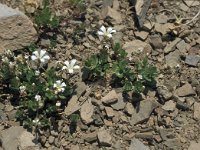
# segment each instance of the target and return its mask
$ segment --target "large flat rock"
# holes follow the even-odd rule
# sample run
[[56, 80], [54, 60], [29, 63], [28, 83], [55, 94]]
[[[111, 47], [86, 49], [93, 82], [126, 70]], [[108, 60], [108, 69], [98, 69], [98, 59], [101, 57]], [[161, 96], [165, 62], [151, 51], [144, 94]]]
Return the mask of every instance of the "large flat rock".
[[26, 15], [19, 11], [11, 8], [5, 5], [1, 4], [0, 5], [0, 52], [1, 52], [6, 49], [14, 50], [21, 49], [25, 47], [30, 45], [30, 44], [35, 42], [37, 39], [37, 33], [31, 21]]

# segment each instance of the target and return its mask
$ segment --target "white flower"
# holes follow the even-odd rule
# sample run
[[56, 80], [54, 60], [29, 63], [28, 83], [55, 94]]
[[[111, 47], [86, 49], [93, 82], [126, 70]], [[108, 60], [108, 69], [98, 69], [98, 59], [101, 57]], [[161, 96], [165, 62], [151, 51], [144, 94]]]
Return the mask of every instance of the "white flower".
[[67, 61], [64, 62], [65, 66], [62, 67], [62, 71], [63, 70], [67, 69], [69, 73], [73, 73], [74, 71], [74, 69], [79, 69], [80, 67], [80, 66], [74, 64], [76, 63], [76, 59], [72, 59], [71, 62]]
[[66, 84], [60, 80], [57, 80], [56, 83], [55, 82], [53, 86], [55, 89], [55, 94], [59, 93], [60, 92], [64, 92], [65, 88], [63, 87], [66, 87]]
[[44, 50], [37, 50], [39, 51], [34, 51], [32, 56], [31, 57], [32, 60], [34, 61], [38, 61], [38, 60], [42, 63], [44, 64], [48, 62], [47, 61], [51, 58], [46, 54], [48, 53]]
[[35, 73], [36, 76], [39, 76], [40, 75], [40, 71], [38, 70], [36, 70]]
[[33, 121], [34, 124], [39, 125], [40, 125], [39, 118], [35, 118]]
[[26, 89], [26, 86], [20, 86], [19, 89], [20, 89], [20, 93], [24, 93]]
[[35, 100], [37, 101], [41, 101], [41, 96], [39, 95], [35, 95]]
[[2, 62], [9, 62], [9, 61], [8, 57], [4, 57], [3, 59], [2, 57]]
[[115, 33], [116, 31], [117, 30], [113, 30], [112, 27], [108, 27], [108, 29], [107, 29], [103, 26], [99, 29], [101, 30], [97, 32], [99, 36], [106, 36], [110, 38], [112, 37], [112, 33]]
[[143, 78], [143, 76], [141, 75], [136, 76], [138, 77], [138, 79], [142, 80]]
[[60, 107], [61, 106], [61, 102], [59, 101], [57, 101], [56, 104], [57, 107]]

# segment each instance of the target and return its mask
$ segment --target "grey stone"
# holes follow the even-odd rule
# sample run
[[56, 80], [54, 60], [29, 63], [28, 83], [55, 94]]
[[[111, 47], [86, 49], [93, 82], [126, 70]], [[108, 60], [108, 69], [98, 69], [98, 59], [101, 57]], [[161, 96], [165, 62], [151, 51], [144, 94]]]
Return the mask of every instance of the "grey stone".
[[13, 110], [7, 113], [8, 115], [9, 120], [15, 120], [17, 110]]
[[143, 100], [143, 102], [142, 100], [134, 110], [132, 115], [130, 123], [132, 124], [130, 125], [134, 125], [142, 122], [148, 119], [150, 116], [152, 112], [155, 108], [159, 106], [159, 105], [156, 101], [150, 100]]
[[198, 142], [194, 141], [190, 141], [190, 145], [188, 149], [189, 150], [198, 150], [200, 146], [200, 141], [198, 139]]
[[4, 104], [0, 102], [0, 110], [4, 109], [5, 105]]
[[1, 111], [0, 109], [0, 121], [7, 121], [8, 120], [7, 116], [2, 109]]
[[196, 55], [187, 55], [185, 61], [185, 63], [191, 66], [197, 66], [197, 65], [200, 60], [200, 56]]
[[186, 41], [182, 40], [176, 45], [177, 49], [181, 50], [179, 51], [183, 53], [184, 53], [188, 50], [189, 50], [191, 46], [188, 44], [184, 42]]
[[97, 141], [97, 133], [95, 132], [91, 132], [93, 133], [88, 133], [84, 135], [83, 136], [83, 137], [86, 142], [91, 143]]
[[143, 133], [137, 133], [135, 134], [135, 138], [138, 138], [152, 140], [153, 138], [153, 133], [151, 132], [145, 132]]
[[111, 105], [111, 107], [115, 110], [123, 110], [125, 107], [126, 103], [123, 101], [125, 101], [121, 92], [120, 94], [119, 92], [118, 97], [118, 101], [114, 104]]
[[183, 3], [182, 2], [179, 6], [180, 9], [184, 11], [188, 11], [189, 9], [189, 7], [186, 7], [188, 6]]
[[176, 103], [172, 100], [170, 100], [166, 102], [165, 103], [162, 107], [164, 110], [169, 111], [174, 111], [176, 107]]
[[110, 105], [117, 102], [118, 100], [118, 96], [116, 92], [114, 91], [116, 90], [113, 90], [111, 91], [105, 96], [101, 99], [103, 104]]
[[82, 119], [83, 123], [88, 124], [92, 122], [93, 122], [93, 118], [92, 118], [94, 111], [94, 107], [90, 101], [88, 102], [87, 100], [81, 107], [80, 113], [81, 121]]
[[190, 106], [187, 104], [179, 100], [177, 100], [176, 105], [177, 108], [182, 110], [186, 111], [190, 109]]
[[200, 120], [200, 103], [195, 102], [194, 105], [194, 119], [199, 120]]
[[78, 98], [86, 91], [87, 87], [85, 83], [83, 82], [77, 82], [76, 85], [77, 86], [75, 91]]
[[168, 44], [167, 45], [164, 49], [164, 52], [167, 53], [174, 51], [178, 42], [182, 41], [181, 40], [180, 38], [176, 38], [175, 40]]
[[178, 96], [182, 97], [186, 96], [195, 95], [196, 94], [194, 90], [190, 84], [188, 83], [186, 83], [186, 84], [179, 88], [175, 90], [175, 92]]
[[158, 14], [160, 15], [156, 15], [156, 21], [157, 23], [161, 23], [162, 24], [167, 23], [168, 19], [168, 17], [167, 16], [163, 14]]
[[179, 139], [177, 138], [173, 138], [175, 139], [168, 139], [168, 140], [164, 142], [164, 146], [165, 145], [170, 149], [174, 149], [175, 150], [176, 149], [177, 150], [181, 148], [181, 143]]
[[130, 144], [129, 150], [150, 150], [148, 146], [145, 146], [142, 142], [135, 138], [134, 137], [131, 141], [131, 146]]
[[34, 27], [33, 28], [33, 24], [31, 21], [26, 15], [19, 11], [6, 6], [7, 5], [0, 4], [0, 13], [1, 11], [0, 18], [0, 52], [1, 52], [6, 49], [14, 50], [19, 49], [21, 49], [28, 46], [32, 43], [34, 43], [37, 39], [37, 33]]
[[105, 107], [105, 111], [108, 118], [112, 118], [114, 116], [114, 112], [112, 108], [110, 107]]
[[94, 121], [95, 125], [100, 126], [104, 125], [104, 123], [100, 115], [97, 114], [93, 116]]
[[78, 97], [76, 95], [72, 96], [72, 97], [69, 101], [67, 107], [66, 107], [64, 112], [66, 116], [68, 116], [80, 109], [80, 106], [78, 102]]
[[107, 7], [108, 6], [112, 7], [113, 3], [113, 0], [103, 0], [103, 6], [101, 7]]
[[48, 144], [53, 144], [55, 139], [55, 137], [53, 136], [49, 136], [48, 142], [50, 143]]
[[196, 6], [200, 5], [200, 2], [197, 0], [184, 0], [184, 1], [188, 7]]
[[22, 150], [39, 150], [39, 146], [34, 143], [33, 142], [33, 141], [35, 138], [32, 134], [26, 131], [23, 127], [19, 126], [13, 126], [8, 129], [0, 131], [0, 140], [2, 144], [2, 148], [5, 150], [17, 150], [18, 148]]
[[112, 144], [112, 138], [109, 132], [104, 129], [100, 129], [98, 133], [97, 134], [98, 139], [99, 141], [99, 145], [102, 146], [111, 146]]
[[166, 86], [159, 86], [157, 89], [158, 93], [160, 97], [164, 98], [164, 100], [168, 100], [172, 97], [172, 93], [170, 92]]
[[51, 41], [48, 39], [41, 39], [40, 45], [48, 48], [51, 44]]
[[137, 32], [138, 31], [134, 32], [136, 38], [143, 40], [143, 41], [146, 40], [149, 34], [148, 32], [143, 31]]
[[126, 113], [131, 116], [133, 114], [134, 110], [133, 103], [132, 105], [129, 101], [126, 105], [125, 110]]
[[158, 49], [162, 49], [164, 46], [162, 40], [160, 36], [156, 34], [157, 35], [152, 35], [150, 38], [150, 44], [154, 47], [152, 48]]
[[180, 56], [181, 54], [179, 50], [175, 50], [177, 51], [172, 52], [165, 56], [165, 58], [166, 64], [172, 68], [177, 67], [179, 65], [180, 61]]

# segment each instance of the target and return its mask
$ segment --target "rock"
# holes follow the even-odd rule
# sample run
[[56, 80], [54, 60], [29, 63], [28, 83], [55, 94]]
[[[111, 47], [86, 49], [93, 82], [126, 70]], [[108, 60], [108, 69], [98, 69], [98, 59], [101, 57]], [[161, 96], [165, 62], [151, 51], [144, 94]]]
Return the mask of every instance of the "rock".
[[186, 53], [186, 51], [190, 49], [191, 46], [188, 44], [184, 42], [186, 41], [182, 40], [176, 45], [177, 49], [178, 49], [181, 51], [179, 52]]
[[103, 0], [103, 6], [102, 7], [104, 8], [108, 6], [112, 7], [113, 3], [113, 0]]
[[114, 104], [111, 105], [111, 107], [115, 110], [123, 110], [125, 108], [126, 102], [125, 104], [124, 99], [122, 93], [119, 93], [118, 96], [118, 101]]
[[99, 141], [99, 145], [102, 146], [111, 146], [112, 144], [112, 138], [109, 132], [104, 129], [100, 129], [98, 133], [97, 134], [98, 139]]
[[33, 28], [33, 24], [31, 21], [26, 15], [19, 11], [6, 6], [7, 5], [0, 4], [0, 46], [0, 52], [1, 52], [6, 49], [14, 50], [21, 49], [28, 46], [32, 43], [36, 42], [37, 38], [37, 33], [34, 27]]
[[100, 126], [104, 125], [104, 123], [100, 115], [98, 114], [97, 114], [93, 116], [94, 122], [95, 125]]
[[3, 110], [5, 106], [4, 104], [0, 102], [0, 110]]
[[72, 145], [70, 148], [70, 150], [80, 150], [79, 146], [77, 145]]
[[118, 96], [116, 92], [114, 91], [116, 90], [113, 90], [111, 91], [105, 96], [101, 99], [103, 104], [109, 105], [117, 102], [118, 100]]
[[197, 1], [193, 0], [184, 0], [185, 4], [189, 7], [196, 6], [200, 5], [200, 2], [196, 0]]
[[189, 150], [198, 150], [200, 146], [200, 141], [196, 142], [197, 141], [190, 141], [190, 145], [188, 149]]
[[179, 6], [180, 9], [184, 11], [188, 11], [189, 9], [189, 7], [186, 7], [188, 6], [183, 3], [182, 2]]
[[161, 117], [164, 116], [168, 116], [169, 115], [168, 111], [165, 110], [159, 107], [154, 110], [156, 114], [160, 115]]
[[168, 140], [164, 142], [164, 146], [165, 145], [170, 149], [176, 149], [176, 150], [181, 148], [181, 143], [179, 139], [177, 138], [173, 138], [175, 139], [168, 139]]
[[154, 109], [160, 105], [155, 101], [149, 100], [144, 100], [140, 102], [139, 101], [137, 108], [134, 109], [132, 116], [130, 121], [131, 125], [134, 125], [142, 122], [148, 119]]
[[48, 39], [41, 39], [40, 44], [42, 46], [46, 48], [50, 47], [51, 43], [52, 42]]
[[200, 120], [200, 103], [195, 102], [194, 105], [194, 119], [199, 120]]
[[142, 28], [143, 30], [147, 31], [151, 31], [154, 26], [154, 23], [151, 23], [147, 22], [146, 24], [145, 22]]
[[82, 96], [82, 94], [86, 91], [87, 87], [85, 83], [83, 82], [77, 82], [76, 85], [76, 90], [75, 91], [78, 98], [81, 96]]
[[170, 32], [170, 28], [174, 27], [173, 26], [173, 24], [169, 23], [162, 24], [158, 23], [155, 23], [155, 31], [162, 34], [163, 35], [168, 34], [166, 33]]
[[167, 45], [164, 49], [164, 52], [167, 53], [174, 51], [178, 42], [182, 41], [181, 40], [180, 38], [176, 38], [175, 40], [168, 44]]
[[143, 31], [137, 32], [137, 31], [134, 33], [136, 38], [143, 40], [143, 41], [146, 40], [149, 34], [148, 32]]
[[176, 103], [172, 100], [170, 100], [166, 102], [165, 103], [162, 107], [164, 110], [169, 111], [174, 111], [176, 107]]
[[131, 141], [131, 146], [130, 144], [129, 150], [150, 150], [149, 147], [145, 146], [142, 142], [135, 138], [134, 137]]
[[93, 122], [93, 118], [92, 118], [94, 111], [94, 107], [91, 102], [86, 101], [81, 107], [80, 112], [80, 116], [83, 122], [83, 123], [88, 124], [92, 122]]
[[108, 118], [112, 118], [114, 116], [114, 112], [112, 108], [110, 107], [105, 107], [105, 111]]
[[165, 60], [167, 65], [172, 68], [177, 67], [180, 63], [180, 56], [181, 54], [179, 50], [175, 50], [177, 51], [172, 52], [165, 56]]
[[97, 141], [97, 133], [95, 132], [91, 132], [93, 133], [90, 133], [83, 135], [83, 137], [86, 142], [91, 143]]
[[107, 17], [109, 17], [113, 19], [114, 19], [114, 21], [118, 24], [120, 24], [122, 21], [122, 17], [120, 12], [108, 6], [109, 7], [104, 7], [102, 10], [101, 14], [101, 18], [104, 19]]
[[191, 66], [197, 66], [197, 65], [200, 60], [200, 56], [196, 55], [187, 55], [185, 61], [185, 63]]
[[196, 94], [194, 90], [190, 84], [188, 83], [186, 83], [186, 84], [179, 88], [175, 90], [175, 92], [178, 96], [182, 97], [186, 96], [195, 95]]
[[15, 108], [11, 105], [6, 105], [4, 109], [6, 112], [9, 112], [13, 110]]
[[153, 138], [153, 133], [151, 132], [146, 132], [142, 133], [137, 133], [135, 134], [135, 138], [139, 138], [148, 140], [152, 140]]
[[190, 109], [190, 106], [187, 104], [179, 100], [176, 102], [176, 108], [186, 111]]
[[48, 144], [53, 144], [55, 139], [55, 137], [53, 136], [49, 136], [48, 142], [50, 143]]
[[67, 107], [65, 109], [64, 113], [67, 117], [68, 116], [77, 111], [80, 109], [80, 106], [78, 102], [78, 97], [75, 95], [73, 96], [72, 97], [69, 101]]
[[125, 110], [126, 113], [131, 116], [133, 114], [134, 110], [133, 103], [132, 105], [129, 101], [126, 105]]
[[39, 146], [34, 143], [33, 142], [33, 141], [35, 138], [31, 133], [26, 131], [23, 127], [19, 126], [14, 126], [4, 130], [0, 131], [0, 140], [2, 144], [2, 148], [5, 150], [17, 150], [19, 148], [21, 150], [39, 150]]
[[1, 111], [0, 109], [0, 121], [7, 121], [8, 120], [7, 116], [2, 109]]
[[165, 100], [169, 100], [172, 96], [172, 94], [168, 89], [166, 86], [159, 86], [157, 89], [157, 91], [160, 97], [161, 97]]
[[142, 49], [143, 51], [147, 50], [147, 52], [149, 48], [150, 50], [148, 51], [151, 51], [151, 46], [145, 42], [138, 40], [133, 40], [135, 41], [125, 42], [125, 43], [122, 48], [126, 50], [125, 51], [128, 53], [128, 57], [131, 57], [133, 52], [133, 54], [136, 53], [140, 53]]
[[158, 49], [162, 49], [164, 47], [161, 37], [157, 34], [155, 35], [150, 36], [150, 44], [154, 47], [152, 48]]
[[163, 14], [158, 14], [160, 15], [156, 15], [156, 22], [162, 24], [163, 24], [167, 23], [168, 19], [168, 17], [167, 16]]

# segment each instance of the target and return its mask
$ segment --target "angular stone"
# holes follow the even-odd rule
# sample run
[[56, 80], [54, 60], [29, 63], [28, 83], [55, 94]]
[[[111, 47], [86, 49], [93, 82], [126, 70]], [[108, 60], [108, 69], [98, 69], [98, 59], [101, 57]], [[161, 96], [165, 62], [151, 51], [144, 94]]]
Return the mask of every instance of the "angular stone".
[[194, 1], [196, 0], [184, 0], [184, 1], [188, 7], [196, 6], [200, 5], [200, 2], [198, 0]]
[[188, 44], [184, 42], [186, 41], [182, 40], [175, 46], [180, 50], [180, 52], [184, 53], [192, 47]]
[[164, 100], [168, 100], [173, 96], [171, 92], [170, 92], [166, 86], [159, 86], [157, 89], [158, 93], [160, 97], [164, 98]]
[[200, 60], [200, 56], [196, 55], [187, 55], [185, 61], [185, 63], [191, 66], [197, 66], [197, 65]]
[[114, 116], [114, 112], [112, 108], [110, 107], [105, 107], [105, 111], [108, 118], [112, 118]]
[[88, 124], [92, 122], [93, 120], [92, 116], [93, 116], [94, 111], [94, 107], [91, 102], [86, 101], [82, 106], [80, 112], [80, 116], [82, 120], [85, 124]]
[[158, 49], [162, 49], [164, 47], [161, 37], [158, 35], [152, 35], [150, 38], [150, 44], [154, 47], [152, 48]]
[[19, 148], [21, 150], [39, 150], [39, 146], [34, 143], [33, 142], [33, 141], [35, 138], [31, 133], [26, 131], [23, 127], [19, 126], [13, 126], [8, 129], [0, 131], [0, 140], [2, 144], [2, 148], [5, 150], [17, 150]]
[[182, 41], [181, 40], [180, 38], [176, 38], [175, 40], [168, 44], [167, 45], [164, 49], [164, 52], [167, 53], [174, 51], [178, 42]]
[[195, 102], [194, 105], [194, 119], [199, 120], [200, 120], [200, 103]]
[[172, 52], [165, 56], [165, 58], [166, 64], [172, 68], [177, 67], [179, 65], [180, 61], [180, 56], [181, 54], [179, 50], [175, 50], [177, 51]]
[[198, 139], [198, 142], [194, 141], [190, 141], [190, 145], [188, 149], [189, 150], [198, 150], [200, 147], [200, 141]]
[[158, 23], [155, 23], [155, 31], [162, 34], [163, 35], [168, 34], [166, 33], [170, 32], [170, 28], [173, 27], [173, 24], [169, 23], [162, 24]]
[[105, 7], [102, 9], [101, 16], [103, 19], [107, 17], [109, 17], [113, 19], [115, 19], [113, 20], [117, 23], [121, 23], [122, 21], [122, 17], [120, 12], [108, 6], [106, 7]]
[[14, 50], [21, 49], [28, 46], [32, 43], [34, 43], [37, 39], [37, 33], [34, 27], [33, 28], [33, 24], [31, 21], [26, 15], [19, 11], [6, 6], [7, 5], [0, 4], [0, 48], [0, 52], [1, 52], [6, 49]]
[[142, 101], [138, 104], [137, 108], [135, 108], [131, 118], [131, 125], [134, 125], [142, 122], [148, 119], [150, 116], [152, 112], [155, 108], [159, 106], [159, 105], [156, 101], [148, 100], [144, 100]]
[[143, 31], [139, 31], [141, 32], [135, 31], [137, 32], [134, 32], [136, 38], [143, 40], [143, 41], [146, 40], [149, 34], [150, 33]]
[[162, 107], [164, 110], [169, 111], [174, 111], [176, 107], [176, 103], [172, 100], [170, 100], [166, 102], [165, 103]]
[[135, 138], [134, 137], [131, 141], [131, 146], [130, 144], [129, 150], [150, 150], [149, 147], [145, 146], [142, 142]]
[[160, 15], [156, 15], [156, 22], [162, 24], [163, 24], [167, 23], [168, 19], [168, 17], [167, 16], [163, 14], [158, 14]]
[[83, 82], [77, 82], [76, 85], [77, 87], [75, 91], [78, 98], [86, 91], [87, 87], [85, 83]]
[[111, 105], [111, 107], [115, 110], [121, 110], [125, 108], [126, 102], [125, 104], [124, 99], [122, 93], [119, 93], [118, 96], [118, 101], [116, 103]]
[[135, 134], [135, 138], [146, 139], [151, 140], [149, 139], [153, 139], [153, 133], [151, 132], [146, 132], [142, 133], [137, 133]]
[[78, 102], [78, 97], [75, 95], [73, 96], [72, 97], [69, 101], [67, 107], [66, 107], [64, 112], [66, 116], [68, 116], [77, 111], [80, 109], [80, 106]]
[[109, 132], [103, 129], [100, 129], [97, 135], [99, 142], [100, 146], [111, 146], [112, 144], [112, 138]]
[[188, 83], [187, 83], [181, 87], [177, 89], [176, 89], [175, 93], [179, 96], [181, 97], [186, 96], [195, 95], [196, 94], [194, 90], [190, 84]]
[[102, 103], [107, 104], [105, 105], [109, 105], [117, 102], [118, 100], [118, 96], [116, 92], [114, 91], [116, 90], [111, 90], [113, 91], [110, 91], [107, 95], [102, 98]]
[[83, 135], [83, 137], [86, 142], [91, 143], [97, 141], [97, 133], [95, 132], [91, 132], [93, 133], [90, 133]]
[[133, 103], [132, 105], [129, 101], [126, 105], [125, 110], [126, 113], [131, 116], [133, 114], [134, 110]]

